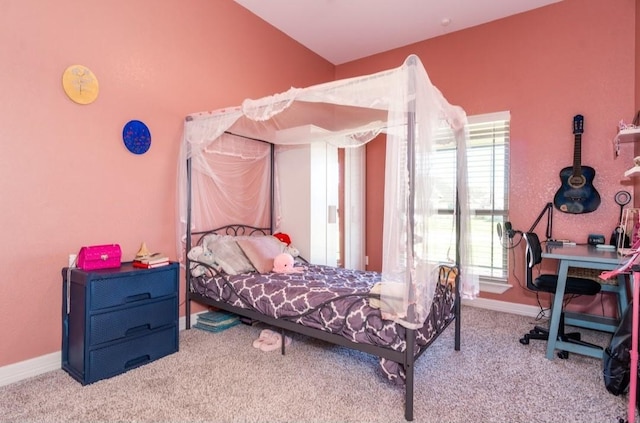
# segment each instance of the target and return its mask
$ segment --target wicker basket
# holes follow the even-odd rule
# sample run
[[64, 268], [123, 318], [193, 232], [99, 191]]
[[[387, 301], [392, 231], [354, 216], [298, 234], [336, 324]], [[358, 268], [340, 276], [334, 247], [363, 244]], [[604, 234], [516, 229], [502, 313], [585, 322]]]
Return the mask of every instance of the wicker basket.
[[573, 267], [569, 267], [567, 276], [573, 277], [577, 277], [581, 278], [590, 279], [602, 284], [613, 285], [618, 285], [618, 281], [617, 278], [610, 279], [606, 280], [599, 277], [603, 270], [597, 269], [593, 269]]

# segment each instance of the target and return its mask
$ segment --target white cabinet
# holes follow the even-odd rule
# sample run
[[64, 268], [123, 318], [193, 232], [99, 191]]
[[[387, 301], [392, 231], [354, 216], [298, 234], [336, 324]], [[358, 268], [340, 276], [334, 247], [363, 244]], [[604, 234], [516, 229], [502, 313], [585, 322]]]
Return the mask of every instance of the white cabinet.
[[293, 245], [300, 250], [301, 255], [313, 264], [325, 264], [335, 266], [337, 262], [338, 237], [339, 233], [337, 217], [339, 171], [337, 148], [324, 143], [313, 143], [303, 145], [279, 146], [276, 153], [276, 171], [278, 179], [281, 209], [279, 214], [281, 218], [279, 230], [290, 235]]

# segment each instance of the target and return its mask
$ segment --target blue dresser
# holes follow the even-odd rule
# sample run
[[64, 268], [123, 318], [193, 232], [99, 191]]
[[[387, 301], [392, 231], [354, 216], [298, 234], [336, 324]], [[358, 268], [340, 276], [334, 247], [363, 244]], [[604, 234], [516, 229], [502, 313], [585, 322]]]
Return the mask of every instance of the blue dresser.
[[179, 267], [177, 263], [153, 269], [141, 269], [133, 267], [130, 263], [123, 263], [120, 268], [88, 271], [63, 268], [62, 273], [63, 282], [62, 315], [62, 368], [83, 385], [114, 376], [178, 351], [179, 347], [178, 302]]

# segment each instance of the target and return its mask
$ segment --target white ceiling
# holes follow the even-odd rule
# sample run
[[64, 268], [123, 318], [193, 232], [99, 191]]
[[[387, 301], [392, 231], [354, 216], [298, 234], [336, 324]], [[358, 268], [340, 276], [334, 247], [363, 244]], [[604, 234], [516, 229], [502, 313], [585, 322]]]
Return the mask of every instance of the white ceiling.
[[336, 65], [463, 29], [544, 6], [562, 0], [233, 0], [327, 60]]

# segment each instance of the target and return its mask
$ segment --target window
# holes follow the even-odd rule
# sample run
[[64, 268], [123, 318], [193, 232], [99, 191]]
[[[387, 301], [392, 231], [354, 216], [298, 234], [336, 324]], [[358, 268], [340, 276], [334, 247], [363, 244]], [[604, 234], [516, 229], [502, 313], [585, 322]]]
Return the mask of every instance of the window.
[[[499, 112], [468, 117], [469, 142], [467, 151], [469, 188], [470, 215], [471, 264], [475, 273], [479, 275], [482, 282], [498, 282], [506, 285], [507, 277], [507, 250], [503, 248], [496, 234], [496, 227], [499, 222], [502, 226], [507, 219], [508, 207], [509, 122], [510, 118], [509, 112]], [[453, 141], [438, 148], [433, 164], [437, 173], [441, 177], [436, 185], [440, 199], [437, 217], [445, 228], [451, 228], [455, 203], [456, 152]], [[446, 251], [437, 251], [443, 255], [437, 259], [444, 260], [448, 258]], [[450, 132], [442, 138], [453, 138]]]

